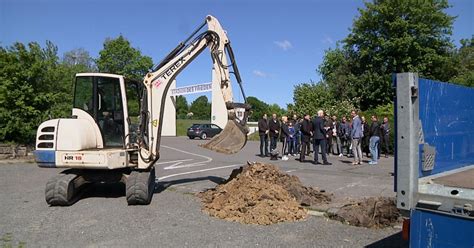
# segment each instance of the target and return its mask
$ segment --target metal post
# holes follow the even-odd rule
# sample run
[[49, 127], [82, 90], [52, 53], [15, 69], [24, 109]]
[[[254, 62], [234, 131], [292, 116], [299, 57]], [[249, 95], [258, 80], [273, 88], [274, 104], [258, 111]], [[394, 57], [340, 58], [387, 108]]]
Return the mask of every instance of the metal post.
[[418, 90], [418, 75], [414, 73], [400, 73], [396, 75], [396, 97], [397, 135], [397, 167], [397, 207], [400, 209], [409, 210], [415, 206], [417, 201], [418, 183], [419, 151], [419, 113]]

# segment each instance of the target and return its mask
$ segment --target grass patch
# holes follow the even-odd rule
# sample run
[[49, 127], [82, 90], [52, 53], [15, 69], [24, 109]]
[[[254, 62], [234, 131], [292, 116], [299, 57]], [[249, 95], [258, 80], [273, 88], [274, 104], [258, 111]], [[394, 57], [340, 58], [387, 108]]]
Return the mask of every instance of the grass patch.
[[173, 187], [168, 187], [164, 190], [167, 191], [172, 192], [176, 192], [177, 190], [177, 188]]
[[186, 136], [187, 134], [187, 129], [193, 125], [191, 124], [196, 124], [211, 123], [210, 120], [200, 120], [182, 119], [177, 119], [176, 122], [176, 135], [179, 136]]
[[258, 131], [256, 132], [255, 132], [248, 136], [248, 140], [251, 141], [258, 141], [260, 140]]
[[0, 238], [0, 242], [1, 248], [11, 248], [15, 247], [22, 248], [26, 247], [26, 242], [20, 241], [19, 240], [18, 245], [15, 245], [13, 244], [17, 242], [13, 242], [13, 235], [10, 233], [6, 233]]
[[11, 247], [11, 243], [13, 239], [13, 235], [11, 233], [7, 233], [3, 235], [1, 239], [2, 245], [2, 247]]
[[182, 192], [183, 195], [187, 195], [194, 196], [196, 195], [196, 193], [188, 191]]

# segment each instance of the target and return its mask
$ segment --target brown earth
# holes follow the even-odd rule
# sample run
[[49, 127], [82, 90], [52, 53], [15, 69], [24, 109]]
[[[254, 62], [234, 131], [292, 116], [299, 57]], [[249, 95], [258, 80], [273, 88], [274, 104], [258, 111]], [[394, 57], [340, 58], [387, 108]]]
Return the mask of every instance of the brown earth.
[[395, 199], [386, 197], [369, 197], [371, 198], [366, 198], [360, 201], [347, 204], [342, 207], [334, 214], [330, 215], [330, 218], [345, 222], [351, 225], [372, 228], [379, 228], [392, 226], [400, 221], [400, 213], [396, 206]]
[[307, 217], [307, 211], [301, 206], [307, 206], [329, 202], [333, 196], [317, 189], [303, 186], [298, 178], [282, 172], [274, 165], [261, 163], [253, 163], [237, 169], [233, 170], [228, 180], [215, 188], [198, 194], [203, 203], [203, 210], [212, 216], [228, 220], [249, 224], [256, 224], [267, 225], [280, 222], [301, 220]]

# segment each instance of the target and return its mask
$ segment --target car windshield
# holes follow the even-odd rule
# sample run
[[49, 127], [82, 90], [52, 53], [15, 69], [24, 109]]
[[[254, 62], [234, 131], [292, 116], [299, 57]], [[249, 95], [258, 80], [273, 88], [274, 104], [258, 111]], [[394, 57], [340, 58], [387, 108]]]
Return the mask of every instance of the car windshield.
[[193, 128], [197, 128], [201, 125], [199, 124], [194, 124], [190, 127]]

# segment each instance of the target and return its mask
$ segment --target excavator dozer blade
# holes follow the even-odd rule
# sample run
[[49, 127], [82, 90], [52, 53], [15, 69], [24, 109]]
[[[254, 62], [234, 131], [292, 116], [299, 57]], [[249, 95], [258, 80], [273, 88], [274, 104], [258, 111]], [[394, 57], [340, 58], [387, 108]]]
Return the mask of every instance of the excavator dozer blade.
[[227, 124], [221, 133], [213, 137], [208, 143], [199, 145], [202, 147], [221, 153], [228, 154], [233, 154], [239, 152], [245, 145], [247, 141], [247, 137], [248, 129], [246, 126], [242, 126], [241, 124], [234, 120], [228, 120]]

